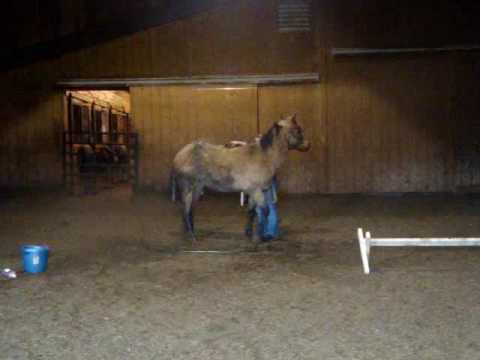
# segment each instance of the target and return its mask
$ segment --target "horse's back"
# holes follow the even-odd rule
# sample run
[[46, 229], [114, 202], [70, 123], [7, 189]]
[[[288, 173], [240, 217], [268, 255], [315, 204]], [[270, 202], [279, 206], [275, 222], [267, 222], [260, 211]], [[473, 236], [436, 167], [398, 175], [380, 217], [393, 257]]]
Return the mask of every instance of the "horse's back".
[[211, 144], [207, 142], [203, 141], [196, 141], [186, 145], [181, 149], [177, 153], [174, 158], [173, 163], [174, 170], [178, 173], [189, 174], [193, 172], [197, 172], [202, 165], [206, 158], [211, 157], [210, 153], [221, 151], [222, 146]]
[[225, 192], [236, 191], [246, 191], [257, 188], [263, 188], [271, 179], [273, 175], [271, 167], [264, 162], [264, 158], [262, 153], [257, 144], [248, 144], [240, 147], [230, 148], [220, 145], [216, 145], [201, 141], [186, 144], [176, 155], [174, 159], [174, 176], [179, 180], [189, 182], [194, 181], [198, 188], [206, 187], [212, 190]]

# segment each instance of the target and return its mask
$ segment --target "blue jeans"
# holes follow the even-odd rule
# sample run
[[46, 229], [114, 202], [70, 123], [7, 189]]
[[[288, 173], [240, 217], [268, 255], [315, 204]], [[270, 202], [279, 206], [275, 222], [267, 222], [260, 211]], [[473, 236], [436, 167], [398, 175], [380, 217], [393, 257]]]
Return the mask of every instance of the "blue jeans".
[[264, 193], [266, 205], [264, 209], [258, 206], [257, 206], [256, 210], [258, 218], [258, 235], [262, 238], [270, 239], [273, 238], [277, 238], [279, 235], [279, 225], [277, 209], [276, 202], [276, 185], [274, 181], [271, 187], [267, 190]]

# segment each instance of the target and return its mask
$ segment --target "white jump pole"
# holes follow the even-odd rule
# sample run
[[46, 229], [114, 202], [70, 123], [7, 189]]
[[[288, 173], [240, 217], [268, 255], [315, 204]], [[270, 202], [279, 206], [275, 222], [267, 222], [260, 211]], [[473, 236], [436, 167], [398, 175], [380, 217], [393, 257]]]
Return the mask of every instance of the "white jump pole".
[[362, 228], [358, 228], [357, 232], [361, 256], [364, 273], [369, 275], [370, 271], [369, 258], [370, 252], [370, 248], [374, 246], [393, 247], [418, 246], [425, 247], [457, 247], [480, 246], [480, 238], [372, 238], [370, 232], [367, 231], [364, 235]]

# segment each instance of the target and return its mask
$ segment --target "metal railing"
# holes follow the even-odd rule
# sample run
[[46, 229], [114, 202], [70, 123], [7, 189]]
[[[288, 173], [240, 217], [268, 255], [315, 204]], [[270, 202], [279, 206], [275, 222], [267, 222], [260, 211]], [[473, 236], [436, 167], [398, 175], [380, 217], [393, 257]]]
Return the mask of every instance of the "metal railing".
[[138, 165], [139, 161], [138, 154], [138, 134], [133, 132], [79, 132], [63, 131], [63, 179], [66, 189], [73, 194], [77, 185], [87, 186], [87, 184], [95, 183], [96, 179], [106, 179], [114, 183], [119, 177], [131, 183], [134, 189], [138, 189]]

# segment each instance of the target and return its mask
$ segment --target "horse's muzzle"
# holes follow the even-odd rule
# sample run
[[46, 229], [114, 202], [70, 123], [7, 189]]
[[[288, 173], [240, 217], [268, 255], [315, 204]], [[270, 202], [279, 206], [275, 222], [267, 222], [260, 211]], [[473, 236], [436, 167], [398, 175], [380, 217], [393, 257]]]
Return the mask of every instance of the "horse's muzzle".
[[303, 141], [303, 143], [299, 145], [296, 149], [297, 150], [302, 152], [306, 152], [306, 151], [310, 150], [311, 145], [309, 141]]

